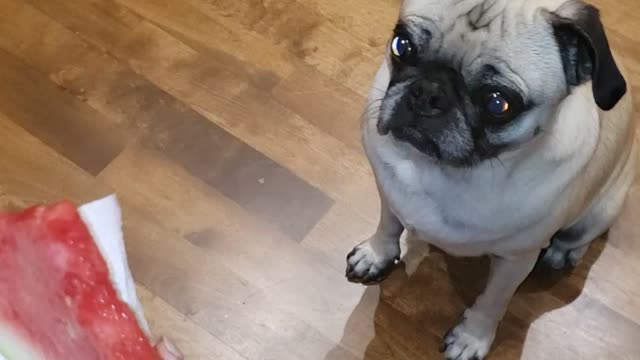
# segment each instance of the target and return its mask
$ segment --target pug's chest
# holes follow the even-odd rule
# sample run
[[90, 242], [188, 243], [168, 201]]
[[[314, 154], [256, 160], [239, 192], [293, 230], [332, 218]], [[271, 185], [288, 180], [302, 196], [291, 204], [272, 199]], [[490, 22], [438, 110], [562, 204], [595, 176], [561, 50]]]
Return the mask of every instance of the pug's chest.
[[535, 188], [528, 192], [514, 189], [506, 183], [496, 180], [490, 184], [480, 181], [457, 181], [436, 169], [429, 167], [418, 168], [412, 161], [403, 160], [378, 168], [377, 175], [380, 189], [390, 208], [407, 230], [430, 242], [446, 250], [466, 246], [473, 253], [483, 253], [485, 247], [490, 247], [501, 241], [507, 241], [512, 236], [544, 216], [544, 205], [547, 199], [538, 198], [535, 202], [530, 197], [535, 195]]

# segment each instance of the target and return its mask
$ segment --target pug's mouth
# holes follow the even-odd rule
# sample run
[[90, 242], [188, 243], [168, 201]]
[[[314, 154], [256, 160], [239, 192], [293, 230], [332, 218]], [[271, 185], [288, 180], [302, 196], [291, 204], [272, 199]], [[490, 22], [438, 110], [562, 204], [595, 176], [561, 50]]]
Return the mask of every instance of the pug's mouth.
[[404, 126], [402, 127], [397, 127], [390, 129], [391, 135], [398, 140], [410, 144], [419, 151], [429, 156], [432, 156], [439, 160], [443, 158], [438, 144], [433, 140], [419, 131], [418, 129], [410, 126]]

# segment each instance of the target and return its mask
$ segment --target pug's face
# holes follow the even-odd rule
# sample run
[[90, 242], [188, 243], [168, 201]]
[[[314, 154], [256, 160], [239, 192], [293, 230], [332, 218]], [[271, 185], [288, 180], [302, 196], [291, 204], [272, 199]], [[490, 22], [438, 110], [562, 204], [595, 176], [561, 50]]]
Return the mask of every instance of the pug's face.
[[626, 85], [612, 59], [597, 10], [579, 1], [527, 0], [460, 0], [456, 1], [406, 0], [396, 28], [390, 41], [388, 55], [391, 68], [391, 79], [380, 109], [378, 129], [381, 134], [388, 135], [447, 165], [462, 167], [496, 157], [505, 151], [519, 147], [543, 133], [558, 106], [570, 93], [572, 88], [593, 79], [596, 103], [607, 110], [614, 106], [626, 91]]

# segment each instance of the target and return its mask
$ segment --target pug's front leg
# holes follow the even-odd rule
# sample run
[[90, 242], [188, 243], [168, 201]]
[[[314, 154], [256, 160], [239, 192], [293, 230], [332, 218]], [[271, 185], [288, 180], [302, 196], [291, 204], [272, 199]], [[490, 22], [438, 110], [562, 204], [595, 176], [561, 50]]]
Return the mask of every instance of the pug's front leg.
[[404, 228], [396, 216], [388, 206], [384, 200], [382, 200], [380, 221], [376, 232], [372, 237], [356, 246], [347, 256], [347, 264], [346, 275], [349, 281], [368, 285], [378, 283], [385, 279], [388, 276], [396, 262], [400, 257], [400, 247], [399, 240]]
[[530, 273], [534, 266], [538, 257], [538, 252], [519, 257], [509, 259], [495, 256], [491, 256], [491, 270], [487, 286], [481, 295], [476, 300], [475, 304], [465, 312], [462, 320], [445, 335], [442, 348], [447, 360], [479, 360], [484, 358], [489, 351], [494, 340], [497, 327], [504, 315], [513, 296], [520, 285]]

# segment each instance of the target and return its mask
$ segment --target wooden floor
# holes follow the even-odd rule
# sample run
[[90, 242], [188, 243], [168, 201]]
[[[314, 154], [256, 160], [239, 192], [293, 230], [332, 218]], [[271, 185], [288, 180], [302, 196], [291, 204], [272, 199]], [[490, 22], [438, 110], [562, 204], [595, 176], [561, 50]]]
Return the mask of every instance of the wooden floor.
[[[487, 268], [484, 260], [452, 259], [420, 248], [380, 287], [363, 288], [344, 279], [345, 256], [352, 246], [372, 234], [377, 220], [378, 199], [371, 173], [360, 147], [358, 129], [364, 98], [397, 15], [398, 0], [0, 0], [0, 207], [10, 209], [67, 198], [82, 203], [115, 191], [124, 205], [126, 240], [131, 264], [154, 333], [172, 336], [190, 359], [265, 360], [439, 359], [439, 338], [481, 288]], [[588, 252], [588, 261], [568, 276], [557, 278], [536, 271], [518, 293], [499, 332], [491, 359], [640, 359], [640, 187], [635, 186], [624, 214], [609, 234]], [[612, 42], [627, 61], [634, 90], [640, 94], [640, 41], [631, 39], [640, 32], [638, 0], [600, 1]]]

